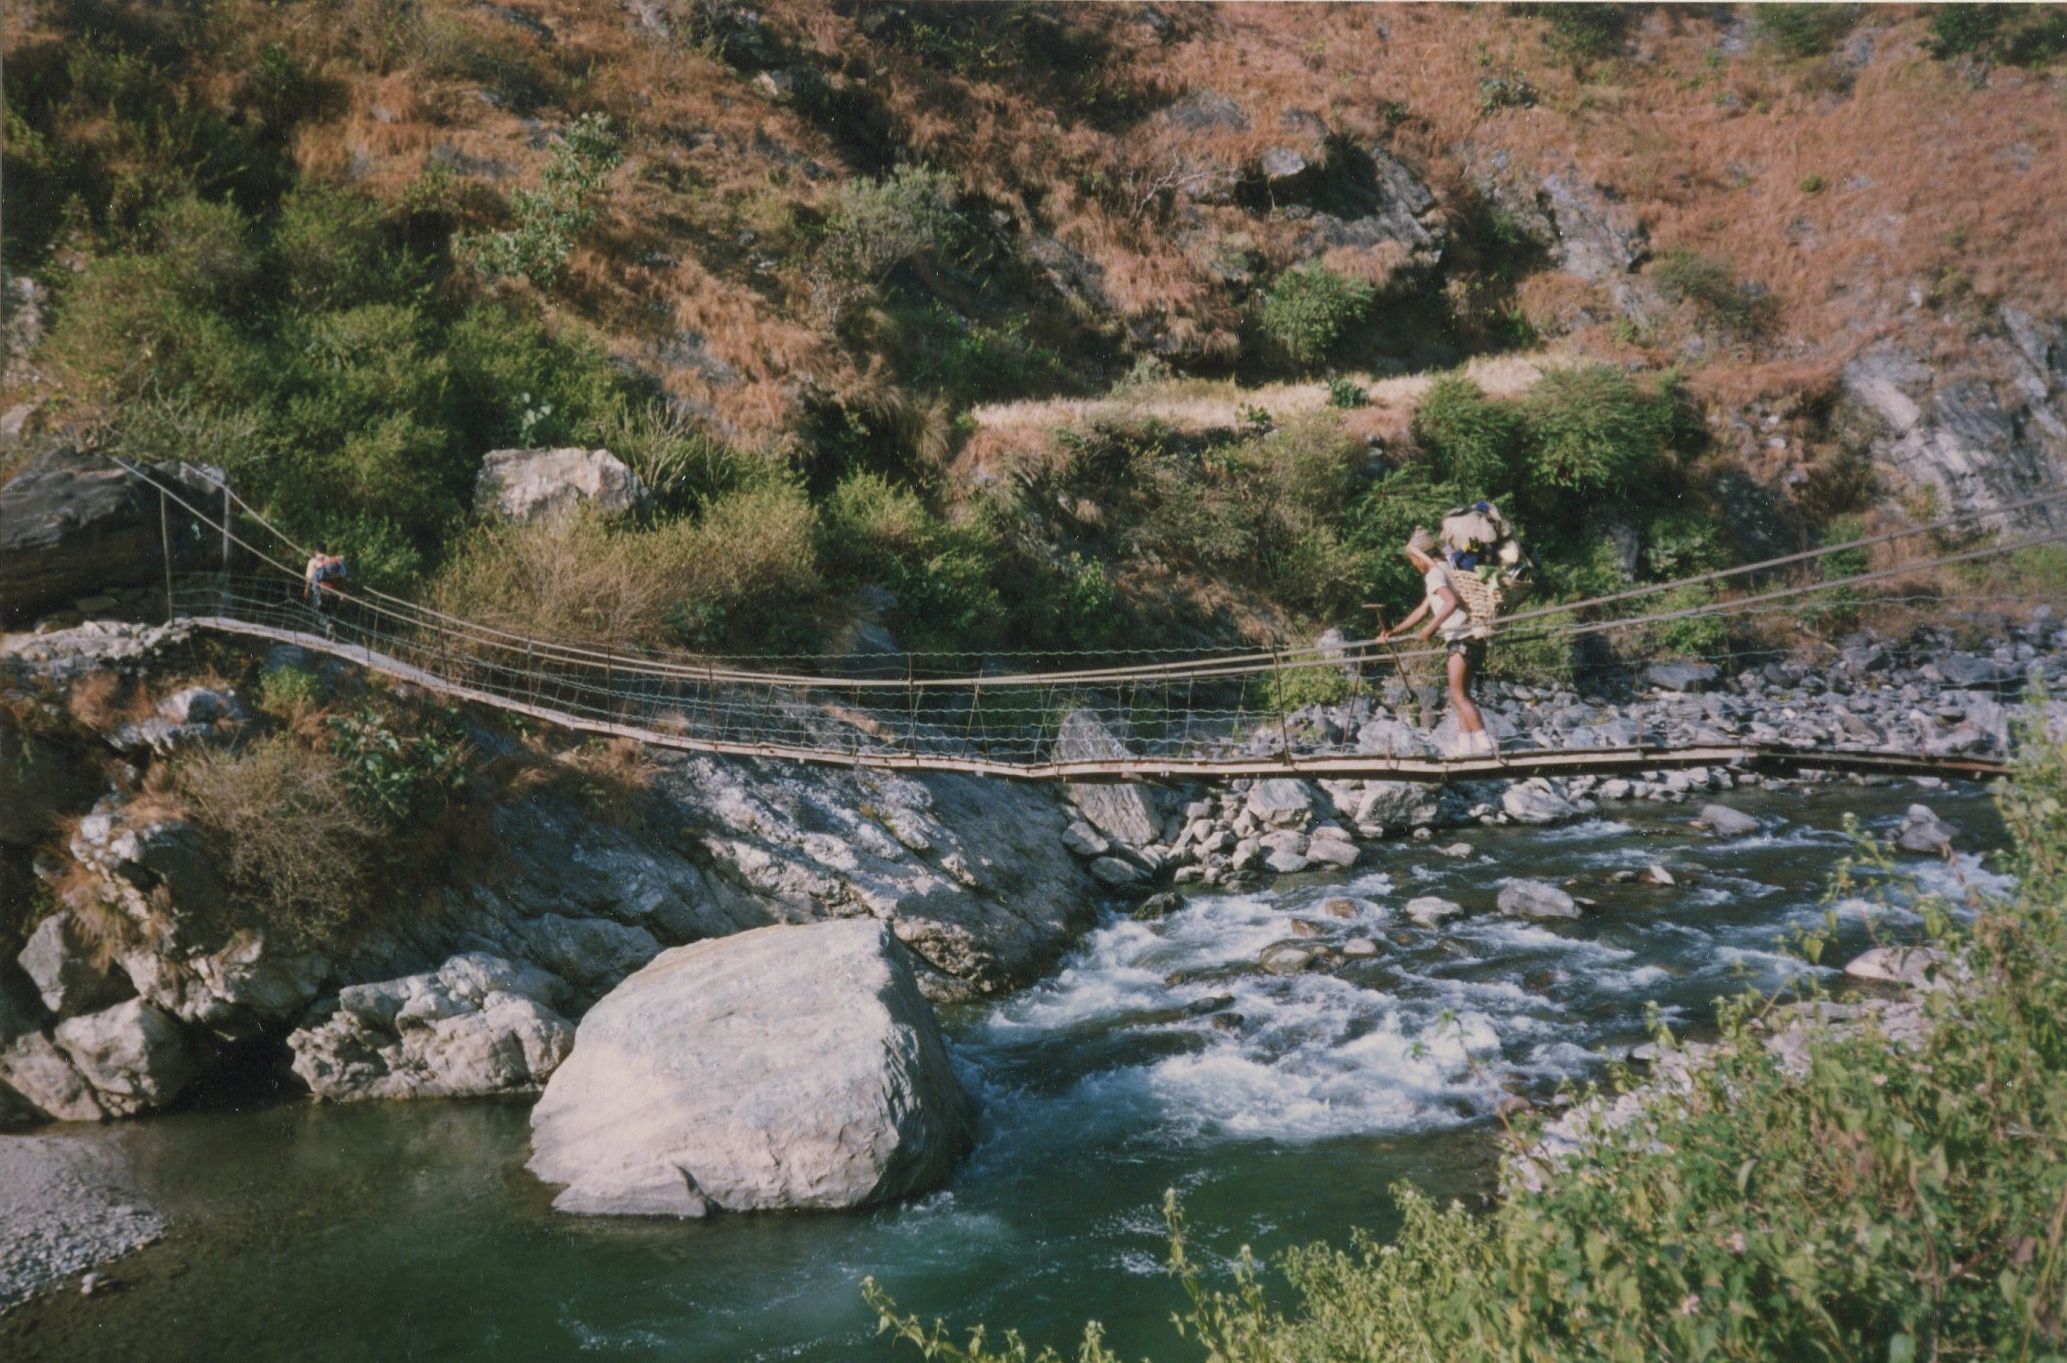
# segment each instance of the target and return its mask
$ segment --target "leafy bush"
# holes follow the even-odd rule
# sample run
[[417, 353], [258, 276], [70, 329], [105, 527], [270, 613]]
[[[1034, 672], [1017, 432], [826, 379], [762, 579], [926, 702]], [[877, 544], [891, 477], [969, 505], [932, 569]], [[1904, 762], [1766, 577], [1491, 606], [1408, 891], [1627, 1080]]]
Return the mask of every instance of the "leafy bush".
[[808, 609], [822, 589], [815, 558], [817, 516], [803, 490], [785, 482], [733, 490], [712, 500], [698, 519], [675, 522], [649, 535], [654, 556], [638, 570], [668, 577], [677, 601], [675, 624], [689, 641], [703, 645], [723, 643], [780, 643], [806, 625]]
[[192, 810], [193, 818], [220, 848], [222, 873], [238, 900], [263, 912], [262, 926], [307, 939], [322, 939], [370, 907], [379, 826], [352, 796], [338, 762], [326, 753], [308, 750], [284, 734], [265, 737], [236, 750], [203, 750], [181, 760], [176, 771], [177, 788]]
[[834, 196], [823, 230], [822, 257], [837, 276], [870, 287], [881, 283], [898, 266], [918, 257], [949, 252], [960, 237], [961, 221], [952, 204], [958, 188], [949, 173], [906, 163], [881, 179], [859, 178], [844, 183]]
[[2027, 67], [2046, 65], [2067, 52], [2067, 6], [2048, 4], [2024, 6], [1961, 3], [1938, 6], [1931, 20], [1930, 51], [1941, 60], [1970, 54], [1996, 61]]
[[[1716, 659], [1728, 646], [1729, 620], [1716, 615], [1692, 615], [1680, 619], [1661, 621], [1646, 627], [1647, 639], [1643, 650], [1648, 656]], [[1713, 605], [1716, 600], [1714, 589], [1706, 583], [1673, 588], [1641, 603], [1646, 614], [1698, 609]]]
[[1857, 21], [1857, 9], [1852, 5], [1840, 3], [1771, 3], [1753, 7], [1752, 18], [1754, 32], [1762, 42], [1787, 56], [1799, 58], [1815, 56], [1829, 52]]
[[1621, 51], [1628, 24], [1628, 13], [1623, 5], [1606, 3], [1540, 5], [1536, 10], [1547, 22], [1545, 41], [1550, 50], [1580, 65], [1613, 57]]
[[1329, 406], [1345, 410], [1362, 408], [1368, 405], [1369, 395], [1367, 390], [1350, 380], [1338, 377], [1329, 381], [1327, 399]]
[[[1176, 1329], [1198, 1355], [1223, 1363], [1335, 1360], [1760, 1360], [2059, 1358], [2067, 1342], [2060, 1295], [2067, 1282], [2067, 1171], [2056, 1155], [2067, 1129], [2067, 849], [2067, 744], [2031, 723], [2016, 778], [1999, 800], [2020, 889], [2012, 902], [1985, 902], [1970, 930], [1955, 929], [1943, 903], [1923, 901], [1924, 932], [1968, 960], [1960, 984], [1919, 994], [1924, 1034], [1913, 1044], [1895, 1044], [1870, 1020], [1840, 1032], [1808, 1020], [1798, 1067], [1785, 1067], [1756, 1021], [1773, 1002], [1751, 994], [1719, 1008], [1720, 1039], [1707, 1061], [1649, 1097], [1638, 1120], [1593, 1130], [1536, 1192], [1516, 1186], [1489, 1216], [1438, 1205], [1409, 1185], [1395, 1187], [1403, 1223], [1390, 1245], [1361, 1234], [1345, 1249], [1314, 1245], [1283, 1257], [1289, 1303], [1273, 1306], [1256, 1263], [1244, 1252], [1229, 1290], [1211, 1289], [1188, 1255], [1184, 1219], [1170, 1196], [1171, 1267], [1190, 1299]], [[863, 1289], [885, 1329], [927, 1358], [975, 1363], [1024, 1363], [1030, 1354], [1011, 1337], [1002, 1351], [901, 1314], [871, 1281]], [[1118, 1363], [1094, 1325], [1086, 1332], [1079, 1363]], [[1893, 864], [1869, 847], [1872, 874], [1887, 877]], [[1859, 883], [1842, 867], [1833, 891], [1855, 893]], [[1813, 961], [1824, 944], [1815, 934], [1802, 944]]]
[[1253, 707], [1271, 714], [1286, 714], [1308, 705], [1333, 705], [1347, 698], [1356, 687], [1342, 666], [1331, 665], [1279, 668], [1267, 674], [1259, 674]]
[[1645, 392], [1622, 371], [1611, 365], [1595, 364], [1546, 371], [1521, 405], [1528, 438], [1526, 458], [1533, 483], [1580, 492], [1634, 492], [1637, 482], [1653, 474], [1672, 426], [1671, 398], [1664, 392]]
[[765, 456], [734, 447], [656, 403], [635, 403], [621, 397], [614, 400], [600, 423], [600, 442], [618, 456], [638, 476], [662, 509], [678, 512], [701, 510], [717, 497], [737, 489], [781, 478], [781, 469]]
[[1260, 319], [1264, 331], [1275, 340], [1294, 364], [1303, 367], [1321, 362], [1347, 329], [1365, 316], [1375, 299], [1375, 288], [1366, 281], [1343, 276], [1316, 262], [1288, 270], [1276, 279], [1264, 301]]
[[338, 776], [357, 803], [388, 829], [398, 831], [419, 827], [445, 811], [464, 791], [469, 775], [468, 747], [456, 718], [443, 713], [410, 720], [368, 704], [351, 714], [330, 717], [330, 753], [339, 761]]
[[1770, 300], [1757, 288], [1739, 281], [1727, 262], [1696, 252], [1677, 249], [1658, 261], [1651, 273], [1668, 301], [1690, 303], [1704, 320], [1740, 339], [1754, 338], [1767, 330], [1773, 320]]
[[298, 721], [319, 705], [323, 695], [322, 683], [316, 674], [300, 667], [281, 665], [261, 675], [258, 691], [258, 708], [277, 717], [291, 721]]
[[578, 118], [567, 129], [543, 175], [542, 189], [515, 191], [510, 197], [516, 226], [456, 239], [455, 250], [487, 276], [523, 276], [542, 289], [557, 284], [579, 237], [594, 224], [597, 214], [596, 199], [608, 176], [623, 159], [623, 140], [606, 115], [593, 111]]
[[1415, 439], [1426, 452], [1439, 480], [1488, 495], [1504, 491], [1513, 477], [1524, 431], [1519, 411], [1511, 404], [1491, 401], [1475, 383], [1458, 373], [1436, 379], [1415, 409], [1412, 420]]

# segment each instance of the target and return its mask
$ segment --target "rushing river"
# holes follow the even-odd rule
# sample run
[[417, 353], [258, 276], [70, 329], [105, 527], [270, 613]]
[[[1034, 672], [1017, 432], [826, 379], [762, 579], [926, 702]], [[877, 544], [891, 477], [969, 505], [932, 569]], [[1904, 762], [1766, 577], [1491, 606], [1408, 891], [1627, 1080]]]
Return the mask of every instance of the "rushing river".
[[[1566, 828], [1470, 830], [1475, 857], [1452, 861], [1425, 844], [1389, 843], [1348, 876], [1308, 877], [1252, 894], [1199, 896], [1159, 925], [1115, 920], [1087, 937], [1050, 982], [948, 1019], [960, 1064], [985, 1104], [981, 1141], [948, 1190], [907, 1205], [854, 1216], [731, 1217], [687, 1225], [565, 1218], [525, 1172], [526, 1103], [431, 1102], [182, 1113], [104, 1131], [132, 1155], [175, 1228], [165, 1241], [115, 1266], [116, 1293], [45, 1298], [0, 1319], [0, 1355], [12, 1359], [524, 1360], [584, 1355], [703, 1360], [867, 1360], [917, 1357], [877, 1340], [857, 1284], [873, 1274], [911, 1311], [1006, 1327], [1069, 1350], [1085, 1317], [1102, 1318], [1122, 1356], [1175, 1356], [1160, 1200], [1170, 1186], [1184, 1194], [1196, 1244], [1209, 1263], [1247, 1243], [1265, 1257], [1290, 1245], [1393, 1224], [1389, 1185], [1404, 1178], [1441, 1195], [1474, 1196], [1490, 1186], [1492, 1107], [1510, 1090], [1545, 1098], [1643, 1039], [1646, 1004], [1698, 1032], [1715, 997], [1753, 983], [1771, 988], [1802, 967], [1778, 942], [1823, 917], [1825, 883], [1845, 852], [1844, 812], [1885, 831], [1912, 799], [1925, 798], [1978, 849], [2000, 846], [2002, 829], [1980, 791], [1843, 786], [1733, 798], [1767, 824], [1764, 833], [1725, 844], [1693, 835], [1690, 806], [1626, 806]], [[1567, 878], [1598, 905], [1577, 923], [1534, 925], [1479, 911], [1426, 931], [1400, 913], [1405, 899], [1432, 892], [1482, 910], [1504, 876]], [[1338, 972], [1275, 978], [1246, 969], [1297, 917], [1378, 942], [1380, 952]], [[2003, 881], [1968, 853], [1952, 864], [1913, 861], [1926, 890], [2001, 893]], [[1845, 953], [1912, 928], [1911, 916], [1841, 903]], [[1614, 872], [1667, 865], [1677, 886], [1615, 882]], [[1325, 916], [1321, 903], [1344, 895], [1358, 902], [1354, 920]]]

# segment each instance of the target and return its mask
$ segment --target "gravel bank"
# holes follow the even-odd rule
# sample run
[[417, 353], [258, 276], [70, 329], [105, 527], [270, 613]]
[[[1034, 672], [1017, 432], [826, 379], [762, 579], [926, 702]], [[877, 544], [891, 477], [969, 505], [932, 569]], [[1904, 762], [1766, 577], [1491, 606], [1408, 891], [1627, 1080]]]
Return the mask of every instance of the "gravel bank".
[[164, 1231], [163, 1217], [143, 1199], [128, 1164], [118, 1152], [102, 1142], [63, 1135], [0, 1136], [0, 1312], [56, 1286], [72, 1275], [129, 1253], [157, 1239]]

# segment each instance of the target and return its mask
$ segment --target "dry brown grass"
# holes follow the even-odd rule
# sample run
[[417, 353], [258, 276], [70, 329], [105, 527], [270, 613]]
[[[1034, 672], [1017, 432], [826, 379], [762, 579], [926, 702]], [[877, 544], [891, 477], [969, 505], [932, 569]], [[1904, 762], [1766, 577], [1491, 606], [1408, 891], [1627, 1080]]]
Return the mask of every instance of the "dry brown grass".
[[147, 685], [142, 679], [126, 677], [110, 670], [97, 670], [86, 674], [72, 684], [67, 699], [67, 710], [74, 720], [91, 730], [105, 733], [126, 723], [148, 717], [154, 706]]
[[271, 735], [235, 751], [212, 749], [195, 753], [180, 764], [178, 788], [195, 822], [208, 832], [220, 850], [225, 877], [239, 901], [261, 913], [257, 926], [313, 939], [329, 936], [364, 911], [372, 901], [378, 827], [350, 800], [335, 760], [323, 751], [305, 747], [287, 735]]

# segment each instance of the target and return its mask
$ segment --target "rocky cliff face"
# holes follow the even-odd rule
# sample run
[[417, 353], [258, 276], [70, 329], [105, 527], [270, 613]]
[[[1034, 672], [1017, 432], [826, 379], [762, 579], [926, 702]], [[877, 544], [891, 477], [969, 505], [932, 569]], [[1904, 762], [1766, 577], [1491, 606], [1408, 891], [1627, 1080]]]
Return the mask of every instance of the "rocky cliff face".
[[[2060, 488], [2067, 477], [2067, 320], [2042, 320], [2013, 306], [2001, 310], [1999, 327], [1980, 333], [1961, 352], [1944, 358], [1926, 355], [1895, 338], [1868, 348], [1843, 367], [1837, 421], [1840, 434], [1890, 474], [1897, 489], [1926, 494], [1938, 512], [1999, 509]], [[2053, 503], [2018, 510], [2009, 524], [2045, 530], [2067, 526], [2067, 504]]]
[[[955, 777], [920, 778], [655, 754], [659, 766], [636, 821], [613, 823], [568, 796], [541, 794], [498, 801], [488, 812], [479, 855], [431, 869], [351, 930], [320, 942], [255, 926], [234, 907], [214, 855], [198, 829], [159, 804], [98, 781], [73, 783], [32, 822], [75, 816], [65, 854], [40, 868], [65, 882], [16, 960], [0, 967], [0, 1115], [76, 1118], [126, 1114], [169, 1103], [232, 1048], [291, 1037], [305, 1080], [327, 1097], [392, 1096], [534, 1086], [565, 1051], [558, 1033], [606, 991], [667, 947], [775, 924], [866, 918], [884, 924], [910, 952], [923, 989], [936, 999], [1000, 989], [1031, 980], [1093, 916], [1096, 884], [1063, 847], [1064, 808], [1046, 792]], [[178, 641], [180, 632], [95, 626], [82, 631], [11, 639], [4, 664], [15, 688], [52, 673], [90, 674], [102, 642], [147, 669], [151, 645]], [[168, 730], [164, 746], [237, 742], [238, 719]], [[108, 760], [149, 761], [118, 728], [106, 736]], [[91, 772], [91, 754], [76, 753], [65, 769]], [[483, 746], [510, 740], [482, 731]]]

